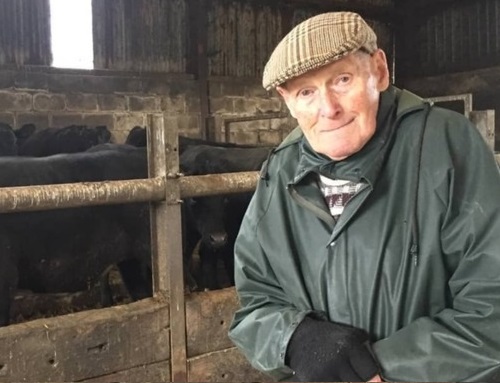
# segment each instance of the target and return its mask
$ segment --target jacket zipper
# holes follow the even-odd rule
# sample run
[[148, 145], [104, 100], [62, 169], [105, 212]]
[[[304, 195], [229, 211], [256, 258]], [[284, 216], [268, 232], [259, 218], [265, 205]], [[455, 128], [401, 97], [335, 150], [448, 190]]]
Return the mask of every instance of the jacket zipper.
[[332, 215], [325, 211], [319, 208], [310, 202], [304, 197], [297, 192], [292, 184], [287, 185], [287, 189], [291, 196], [293, 200], [297, 201], [297, 204], [310, 211], [323, 221], [332, 226], [336, 225], [335, 224], [335, 220]]

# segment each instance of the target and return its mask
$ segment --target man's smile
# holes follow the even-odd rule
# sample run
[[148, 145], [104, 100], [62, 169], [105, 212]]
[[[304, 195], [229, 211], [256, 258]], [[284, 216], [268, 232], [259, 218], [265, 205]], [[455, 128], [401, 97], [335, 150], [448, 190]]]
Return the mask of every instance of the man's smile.
[[326, 133], [335, 131], [343, 128], [351, 124], [355, 119], [355, 117], [352, 118], [352, 119], [338, 126], [331, 128], [333, 127], [329, 127], [320, 129], [321, 134], [322, 133]]

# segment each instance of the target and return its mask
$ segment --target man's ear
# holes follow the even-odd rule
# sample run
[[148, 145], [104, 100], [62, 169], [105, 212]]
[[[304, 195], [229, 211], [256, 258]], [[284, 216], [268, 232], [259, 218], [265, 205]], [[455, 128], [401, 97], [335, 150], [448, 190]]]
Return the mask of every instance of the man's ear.
[[285, 86], [278, 86], [277, 85], [276, 90], [280, 95], [283, 99], [293, 118], [296, 118], [292, 100], [290, 93], [286, 88]]
[[390, 84], [388, 64], [387, 65], [387, 60], [384, 50], [379, 49], [372, 54], [373, 58], [378, 81], [377, 83], [377, 87], [380, 92], [384, 91], [388, 88]]

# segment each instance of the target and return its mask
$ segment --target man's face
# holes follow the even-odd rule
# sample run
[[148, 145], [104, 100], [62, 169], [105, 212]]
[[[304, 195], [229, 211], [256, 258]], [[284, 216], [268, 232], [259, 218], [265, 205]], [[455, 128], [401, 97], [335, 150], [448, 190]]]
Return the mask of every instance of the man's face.
[[276, 88], [284, 99], [292, 115], [296, 119], [304, 134], [314, 150], [336, 160], [341, 160], [359, 151], [370, 139], [374, 135], [376, 128], [376, 119], [380, 92], [386, 89], [389, 85], [389, 76], [385, 55], [382, 50], [377, 50], [373, 55], [361, 52], [356, 52], [332, 63], [289, 80], [284, 86]]

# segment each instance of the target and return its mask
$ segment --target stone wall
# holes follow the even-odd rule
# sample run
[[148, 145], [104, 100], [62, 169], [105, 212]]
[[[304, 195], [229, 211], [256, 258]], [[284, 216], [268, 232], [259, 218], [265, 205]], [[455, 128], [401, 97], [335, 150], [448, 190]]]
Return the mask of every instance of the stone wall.
[[[209, 85], [209, 110], [215, 121], [216, 139], [222, 141], [227, 140], [231, 142], [268, 145], [276, 145], [296, 126], [296, 122], [289, 114], [285, 104], [276, 92], [268, 92], [263, 89], [260, 82], [253, 79], [212, 78]], [[238, 121], [247, 119], [249, 121]]]
[[[5, 122], [17, 129], [28, 123], [34, 123], [38, 129], [49, 127], [62, 127], [73, 124], [82, 124], [90, 126], [106, 125], [111, 132], [113, 142], [122, 143], [131, 128], [137, 125], [146, 127], [148, 113], [165, 113], [177, 122], [180, 134], [195, 137], [203, 137], [200, 116], [201, 111], [198, 85], [192, 76], [175, 74], [146, 74], [123, 72], [67, 70], [52, 68], [33, 67], [20, 69], [6, 68], [0, 69], [0, 122]], [[269, 145], [278, 144], [296, 124], [287, 112], [286, 106], [276, 92], [266, 92], [257, 79], [239, 79], [222, 77], [211, 79], [209, 83], [209, 114], [215, 122], [213, 138], [219, 141]], [[248, 118], [252, 121], [224, 122], [235, 118], [240, 120]]]
[[62, 127], [73, 124], [84, 124], [89, 126], [106, 125], [112, 133], [113, 142], [120, 143], [124, 141], [129, 130], [136, 125], [146, 126], [148, 113], [165, 113], [176, 119], [180, 133], [197, 138], [200, 134], [200, 106], [196, 81], [189, 75], [172, 75], [124, 73], [101, 71], [92, 71], [60, 70], [52, 68], [21, 69], [0, 69], [0, 122], [6, 122], [16, 129], [27, 123], [34, 123], [38, 128], [55, 127]]

